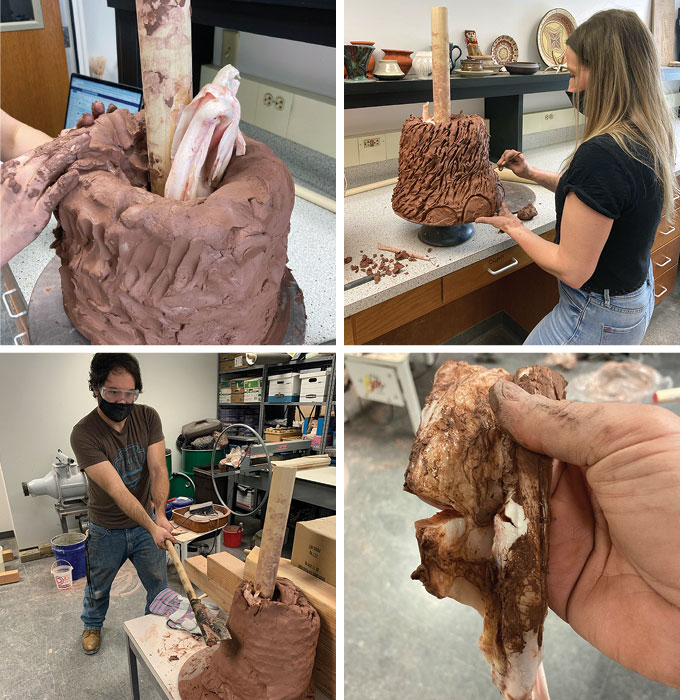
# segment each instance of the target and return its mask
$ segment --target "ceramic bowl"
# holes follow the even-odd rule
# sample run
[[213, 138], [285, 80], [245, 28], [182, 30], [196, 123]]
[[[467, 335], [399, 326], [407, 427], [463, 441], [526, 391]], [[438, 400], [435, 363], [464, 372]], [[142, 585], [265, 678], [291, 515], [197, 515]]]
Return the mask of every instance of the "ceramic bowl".
[[539, 65], [534, 62], [509, 62], [504, 65], [506, 69], [510, 74], [525, 75], [535, 74], [539, 69]]
[[472, 59], [468, 58], [460, 61], [461, 69], [465, 71], [480, 71], [483, 69], [483, 65], [482, 61], [478, 58]]
[[374, 71], [374, 77], [383, 80], [397, 80], [403, 78], [405, 74], [400, 67], [398, 61], [395, 59], [383, 59], [379, 61], [377, 68]]

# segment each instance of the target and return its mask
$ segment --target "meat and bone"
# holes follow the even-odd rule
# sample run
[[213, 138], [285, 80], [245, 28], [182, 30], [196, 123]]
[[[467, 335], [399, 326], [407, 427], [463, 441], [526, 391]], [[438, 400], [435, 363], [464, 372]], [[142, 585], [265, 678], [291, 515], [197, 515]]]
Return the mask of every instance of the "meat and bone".
[[548, 694], [542, 667], [542, 631], [547, 609], [547, 578], [550, 512], [551, 460], [519, 446], [497, 423], [488, 398], [489, 389], [499, 380], [513, 381], [528, 392], [563, 400], [567, 383], [560, 374], [539, 366], [520, 368], [513, 377], [502, 369], [489, 369], [451, 360], [440, 367], [422, 413], [420, 425], [411, 453], [403, 488], [441, 510], [435, 516], [415, 522], [422, 563], [411, 576], [421, 581], [429, 592], [439, 598], [449, 597], [475, 608], [485, 618], [479, 646], [491, 669], [492, 679], [506, 700], [547, 700]]
[[245, 140], [239, 128], [241, 109], [236, 95], [240, 82], [239, 70], [228, 64], [218, 72], [213, 81], [202, 88], [190, 104], [183, 108], [174, 134], [171, 151], [172, 165], [165, 187], [165, 198], [186, 200], [207, 196], [219, 186], [233, 153], [244, 155], [246, 148]]

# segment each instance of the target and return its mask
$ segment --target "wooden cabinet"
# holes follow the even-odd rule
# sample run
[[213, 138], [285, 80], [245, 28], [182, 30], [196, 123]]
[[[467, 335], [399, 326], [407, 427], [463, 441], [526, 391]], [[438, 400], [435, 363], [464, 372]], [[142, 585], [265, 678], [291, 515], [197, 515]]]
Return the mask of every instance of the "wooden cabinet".
[[655, 305], [657, 305], [674, 290], [677, 279], [678, 268], [677, 259], [676, 260], [676, 264], [658, 277], [655, 274]]
[[[506, 311], [529, 332], [535, 323], [527, 327], [524, 318], [539, 319], [551, 310], [557, 299], [557, 284], [553, 278], [539, 269], [519, 246], [515, 245], [436, 280], [429, 282], [345, 319], [345, 343], [367, 344], [372, 342], [379, 343], [433, 344], [443, 342], [500, 311]], [[541, 288], [541, 293], [527, 298], [524, 291], [536, 282]], [[551, 230], [541, 237], [553, 241], [556, 231]], [[538, 282], [533, 278], [546, 276]], [[517, 314], [513, 313], [513, 307], [517, 308]]]

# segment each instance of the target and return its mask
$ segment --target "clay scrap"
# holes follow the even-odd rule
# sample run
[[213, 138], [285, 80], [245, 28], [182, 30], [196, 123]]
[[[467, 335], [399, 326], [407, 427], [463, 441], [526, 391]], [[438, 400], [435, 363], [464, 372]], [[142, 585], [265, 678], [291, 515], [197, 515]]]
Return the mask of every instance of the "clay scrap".
[[545, 367], [523, 367], [512, 376], [502, 369], [490, 369], [449, 360], [437, 370], [432, 390], [427, 398], [405, 476], [404, 489], [440, 510], [435, 516], [414, 523], [422, 561], [411, 577], [422, 582], [429, 593], [439, 598], [449, 597], [475, 608], [484, 619], [479, 646], [490, 667], [493, 681], [507, 700], [531, 700], [534, 684], [545, 685], [541, 662], [543, 625], [547, 610], [547, 578], [550, 516], [551, 460], [517, 445], [496, 421], [488, 396], [490, 388], [499, 380], [512, 381], [530, 393], [538, 393], [553, 399], [564, 399], [566, 382], [561, 375]]
[[312, 673], [320, 627], [320, 618], [298, 587], [284, 577], [276, 580], [276, 594], [270, 601], [255, 594], [253, 583], [243, 582], [235, 592], [227, 625], [233, 638], [212, 649], [205, 649], [190, 657], [182, 667], [179, 676], [179, 688], [182, 700], [314, 700], [315, 690]]
[[295, 189], [288, 169], [265, 144], [246, 138], [247, 153], [231, 160], [217, 189], [211, 195], [188, 201], [169, 200], [149, 192], [144, 114], [118, 110], [100, 116], [90, 128], [90, 148], [71, 168], [80, 171], [80, 184], [58, 205], [55, 249], [61, 261], [60, 271], [65, 311], [76, 329], [95, 344], [254, 344], [282, 342], [290, 319], [290, 308], [278, 309], [284, 284], [293, 279], [286, 265], [288, 236]]
[[533, 219], [538, 213], [534, 205], [533, 204], [529, 204], [522, 208], [518, 211], [517, 215], [519, 219], [525, 221]]
[[421, 116], [407, 118], [402, 130], [399, 149], [398, 181], [392, 195], [392, 206], [395, 213], [410, 222], [435, 226], [448, 226], [473, 222], [479, 216], [493, 216], [499, 209], [505, 195], [499, 178], [489, 161], [489, 141], [483, 118], [479, 115], [468, 116], [457, 114], [438, 124]]

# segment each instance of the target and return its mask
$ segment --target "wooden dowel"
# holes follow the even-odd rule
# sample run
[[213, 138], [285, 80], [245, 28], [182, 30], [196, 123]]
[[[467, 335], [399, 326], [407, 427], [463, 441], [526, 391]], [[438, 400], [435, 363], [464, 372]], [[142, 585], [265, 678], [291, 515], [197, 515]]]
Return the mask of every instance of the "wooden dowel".
[[450, 79], [448, 51], [449, 47], [448, 34], [448, 11], [446, 7], [435, 6], [431, 8], [432, 53], [433, 71], [432, 79], [433, 83], [434, 123], [448, 122], [450, 115]]
[[188, 0], [136, 0], [141, 70], [144, 96], [151, 188], [154, 193], [164, 196], [165, 185], [171, 166], [171, 145], [182, 107], [188, 105], [192, 98], [191, 4]]
[[427, 256], [413, 252], [407, 251], [406, 250], [385, 245], [386, 244], [378, 243], [378, 250], [381, 250], [396, 253], [405, 252], [410, 257], [423, 260], [429, 260], [431, 259]]

